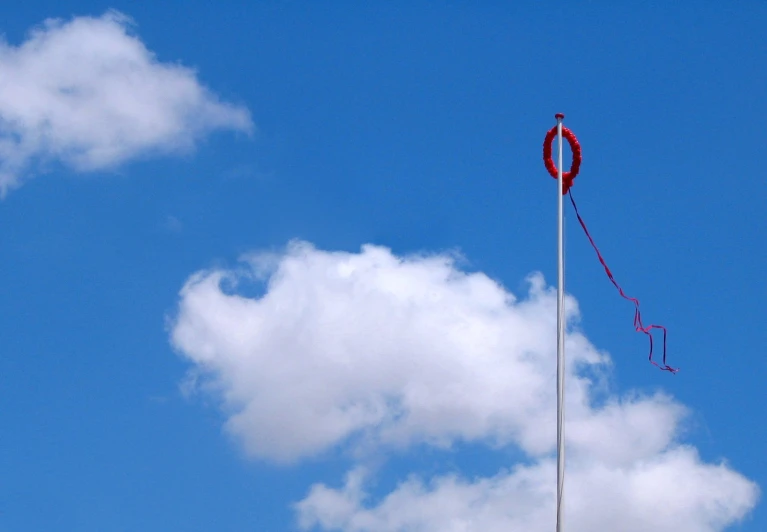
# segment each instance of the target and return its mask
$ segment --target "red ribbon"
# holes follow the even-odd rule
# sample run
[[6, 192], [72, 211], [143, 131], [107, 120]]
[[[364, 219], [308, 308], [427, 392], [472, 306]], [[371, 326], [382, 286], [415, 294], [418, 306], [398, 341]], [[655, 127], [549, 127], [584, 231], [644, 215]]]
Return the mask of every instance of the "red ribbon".
[[[650, 345], [649, 352], [649, 362], [662, 370], [671, 372], [673, 374], [677, 372], [679, 368], [673, 368], [667, 365], [666, 361], [667, 355], [667, 328], [661, 325], [651, 324], [647, 326], [643, 326], [640, 310], [640, 304], [638, 299], [626, 295], [621, 287], [614, 278], [611, 272], [589, 232], [579, 212], [571, 191], [569, 191], [569, 196], [578, 220], [606, 273], [611, 282], [618, 290], [621, 297], [632, 302], [635, 306], [634, 325], [636, 331], [644, 333], [648, 336]], [[662, 366], [653, 360], [653, 354], [654, 346], [653, 337], [651, 333], [652, 329], [659, 329], [663, 331], [663, 347]]]

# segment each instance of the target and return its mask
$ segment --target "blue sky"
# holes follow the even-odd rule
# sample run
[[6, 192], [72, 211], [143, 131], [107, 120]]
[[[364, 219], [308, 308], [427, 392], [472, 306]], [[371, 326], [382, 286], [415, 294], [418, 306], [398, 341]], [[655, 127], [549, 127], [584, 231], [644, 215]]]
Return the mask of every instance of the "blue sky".
[[[588, 368], [573, 376], [573, 457], [572, 530], [617, 526], [597, 511], [642, 512], [654, 530], [766, 530], [767, 519], [754, 486], [765, 486], [764, 329], [759, 322], [767, 262], [763, 133], [767, 7], [762, 3], [540, 3], [396, 2], [371, 4], [302, 2], [117, 4], [28, 1], [3, 10], [0, 75], [0, 228], [2, 314], [0, 378], [0, 530], [243, 530], [286, 531], [315, 525], [317, 530], [450, 530], [439, 515], [465, 520], [469, 530], [552, 529], [531, 507], [548, 509], [548, 491], [539, 500], [509, 487], [514, 465], [529, 467], [531, 478], [549, 478], [551, 434], [535, 423], [552, 412], [550, 293], [529, 291], [527, 276], [538, 271], [549, 285], [556, 280], [555, 185], [541, 162], [541, 140], [560, 111], [583, 145], [584, 163], [573, 190], [584, 218], [620, 284], [641, 301], [644, 319], [669, 328], [669, 363], [682, 369], [674, 377], [646, 363], [646, 339], [632, 330], [632, 306], [617, 296], [568, 208], [567, 288], [581, 314], [571, 328], [572, 356]], [[613, 500], [595, 469], [625, 473], [657, 510], [660, 500], [689, 518], [685, 525], [645, 509], [636, 494]], [[643, 465], [655, 463], [654, 476], [632, 477]], [[728, 509], [721, 515], [702, 512], [713, 505]], [[31, 33], [50, 17], [62, 21]]]

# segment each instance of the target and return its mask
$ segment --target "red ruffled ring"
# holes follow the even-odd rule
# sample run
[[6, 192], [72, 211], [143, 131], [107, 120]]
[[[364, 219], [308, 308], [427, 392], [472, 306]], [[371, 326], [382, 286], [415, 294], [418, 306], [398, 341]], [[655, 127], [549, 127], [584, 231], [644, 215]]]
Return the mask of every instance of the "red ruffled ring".
[[[573, 132], [562, 125], [562, 135], [568, 142], [572, 151], [572, 162], [570, 171], [563, 173], [563, 194], [567, 193], [573, 184], [573, 181], [579, 172], [582, 159], [581, 147]], [[558, 179], [558, 170], [552, 158], [552, 147], [553, 141], [557, 134], [557, 125], [547, 132], [543, 145], [543, 159], [547, 170], [553, 178]]]

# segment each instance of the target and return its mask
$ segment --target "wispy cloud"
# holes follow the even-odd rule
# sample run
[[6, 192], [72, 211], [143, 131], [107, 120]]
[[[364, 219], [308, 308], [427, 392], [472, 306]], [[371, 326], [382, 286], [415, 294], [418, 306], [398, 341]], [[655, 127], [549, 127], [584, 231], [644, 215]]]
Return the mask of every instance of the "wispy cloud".
[[[483, 274], [462, 272], [448, 255], [398, 257], [383, 247], [365, 246], [360, 253], [326, 252], [296, 241], [283, 252], [247, 256], [242, 269], [198, 272], [185, 284], [171, 333], [174, 346], [193, 363], [199, 386], [219, 398], [228, 417], [226, 427], [253, 457], [291, 463], [341, 445], [364, 453], [424, 444], [448, 448], [459, 442], [482, 442], [490, 447], [515, 446], [530, 459], [524, 464], [491, 478], [468, 480], [457, 477], [407, 480], [377, 504], [366, 502], [366, 476], [355, 471], [341, 489], [316, 484], [297, 508], [302, 526], [351, 532], [409, 530], [440, 531], [548, 530], [554, 508], [555, 376], [555, 295], [540, 275], [530, 276], [528, 293], [520, 299]], [[603, 374], [610, 362], [577, 328], [578, 302], [568, 298], [568, 429], [569, 449], [568, 494], [569, 530], [673, 530], [677, 532], [720, 530], [745, 515], [757, 503], [757, 486], [725, 465], [706, 464], [677, 436], [687, 409], [665, 394], [615, 396], [596, 402], [593, 375]], [[264, 281], [266, 293], [256, 299], [236, 294], [238, 282]]]
[[169, 233], [176, 234], [183, 232], [183, 223], [176, 217], [172, 215], [167, 215], [165, 219], [162, 224], [163, 230]]
[[49, 20], [30, 33], [27, 40], [17, 47], [0, 41], [0, 194], [4, 195], [30, 175], [34, 162], [59, 161], [81, 172], [112, 168], [133, 158], [149, 154], [181, 152], [191, 149], [199, 138], [216, 129], [229, 129], [247, 132], [253, 128], [249, 113], [244, 107], [222, 102], [208, 89], [200, 84], [194, 71], [178, 64], [160, 62], [131, 31], [131, 22], [125, 15], [112, 11], [99, 18], [79, 17], [69, 21]]

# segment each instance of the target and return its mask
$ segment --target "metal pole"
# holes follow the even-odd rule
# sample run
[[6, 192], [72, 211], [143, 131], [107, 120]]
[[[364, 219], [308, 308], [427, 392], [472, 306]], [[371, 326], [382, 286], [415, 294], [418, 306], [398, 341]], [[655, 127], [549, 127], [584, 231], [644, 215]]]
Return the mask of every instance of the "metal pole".
[[563, 532], [563, 501], [565, 461], [564, 423], [564, 399], [565, 355], [564, 345], [565, 335], [564, 275], [564, 209], [563, 192], [564, 188], [563, 177], [563, 151], [562, 122], [565, 116], [560, 113], [556, 115], [558, 140], [558, 188], [557, 192], [558, 200], [558, 279], [557, 302], [557, 509], [556, 532]]

